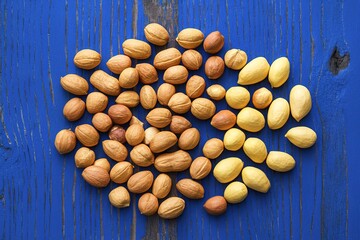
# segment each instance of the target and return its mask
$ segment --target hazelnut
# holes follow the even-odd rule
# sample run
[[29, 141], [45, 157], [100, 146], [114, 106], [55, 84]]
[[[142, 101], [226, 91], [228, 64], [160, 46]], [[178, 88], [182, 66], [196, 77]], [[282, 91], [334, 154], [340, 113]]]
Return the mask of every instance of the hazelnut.
[[138, 205], [139, 210], [141, 214], [148, 216], [154, 215], [157, 212], [159, 205], [157, 197], [150, 193], [145, 193], [139, 198]]
[[222, 58], [218, 56], [213, 56], [209, 57], [205, 64], [205, 72], [206, 76], [210, 79], [217, 79], [221, 77], [224, 72], [224, 68], [225, 68], [224, 62]]
[[119, 104], [115, 104], [110, 107], [108, 111], [108, 114], [114, 123], [119, 124], [124, 124], [131, 120], [132, 114], [132, 113], [129, 108], [124, 105]]
[[125, 133], [125, 129], [122, 127], [118, 125], [115, 125], [110, 129], [109, 134], [109, 139], [111, 140], [115, 140], [119, 142], [124, 144], [126, 142]]

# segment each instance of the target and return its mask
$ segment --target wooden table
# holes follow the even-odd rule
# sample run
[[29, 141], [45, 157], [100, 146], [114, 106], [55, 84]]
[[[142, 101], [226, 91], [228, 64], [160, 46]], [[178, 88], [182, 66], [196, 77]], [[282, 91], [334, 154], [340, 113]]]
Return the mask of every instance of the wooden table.
[[[360, 239], [359, 176], [359, 118], [360, 114], [359, 33], [359, 1], [234, 1], [162, 1], [118, 0], [82, 1], [16, 1], [5, 0], [0, 2], [0, 164], [0, 239], [7, 239], [186, 239]], [[210, 216], [201, 208], [206, 199], [214, 195], [222, 195], [226, 186], [217, 182], [212, 175], [201, 181], [207, 191], [203, 200], [186, 200], [186, 210], [177, 220], [166, 221], [156, 216], [144, 218], [137, 209], [138, 196], [132, 195], [131, 207], [118, 210], [110, 205], [107, 194], [117, 185], [113, 183], [105, 189], [96, 189], [88, 185], [81, 177], [82, 170], [75, 167], [73, 160], [74, 152], [64, 156], [57, 153], [53, 144], [56, 133], [63, 128], [74, 129], [77, 124], [90, 122], [92, 117], [88, 113], [76, 123], [68, 123], [62, 115], [63, 104], [73, 96], [61, 88], [59, 78], [69, 73], [79, 74], [88, 79], [92, 71], [84, 71], [75, 67], [72, 60], [77, 50], [91, 48], [101, 52], [103, 60], [99, 68], [108, 71], [105, 62], [112, 56], [122, 52], [121, 44], [127, 38], [145, 39], [143, 29], [149, 22], [158, 22], [168, 29], [171, 36], [170, 46], [178, 46], [174, 39], [180, 30], [187, 27], [199, 28], [206, 34], [219, 29], [225, 37], [225, 45], [219, 54], [222, 58], [229, 48], [240, 48], [247, 52], [249, 59], [264, 55], [271, 62], [281, 56], [288, 56], [291, 63], [291, 76], [283, 88], [273, 89], [274, 97], [288, 97], [290, 87], [301, 83], [310, 89], [313, 99], [313, 107], [309, 115], [298, 124], [292, 117], [281, 130], [270, 131], [267, 127], [258, 134], [245, 133], [249, 136], [258, 136], [264, 140], [269, 150], [281, 150], [291, 153], [297, 161], [296, 169], [288, 173], [274, 173], [264, 164], [257, 166], [266, 172], [272, 184], [270, 191], [265, 195], [250, 190], [246, 201], [237, 205], [229, 205], [227, 213], [218, 217]], [[298, 125], [308, 126], [316, 130], [318, 137], [316, 145], [310, 149], [300, 150], [285, 139], [284, 134], [289, 128]], [[193, 158], [200, 155], [202, 146], [208, 137], [223, 137], [223, 132], [214, 130], [208, 122], [197, 121], [189, 114], [185, 114], [202, 133], [200, 146], [191, 152]], [[238, 72], [227, 69], [222, 78], [216, 81], [206, 79], [207, 85], [219, 83], [228, 88], [236, 85]], [[240, 151], [224, 153], [215, 163], [228, 156], [237, 156], [243, 159], [246, 165], [255, 165]], [[263, 86], [270, 88], [268, 81], [248, 87], [251, 93]], [[146, 112], [139, 107], [133, 111], [143, 121]], [[176, 181], [190, 175], [186, 173], [170, 175]], [[217, 103], [218, 110], [228, 108], [224, 100]], [[100, 146], [95, 148], [98, 157], [105, 156]], [[199, 71], [190, 73], [204, 75], [203, 66]], [[209, 55], [200, 47], [205, 60]], [[164, 48], [153, 47], [154, 54]], [[181, 195], [174, 190], [171, 195]], [[184, 85], [177, 89], [183, 91]]]

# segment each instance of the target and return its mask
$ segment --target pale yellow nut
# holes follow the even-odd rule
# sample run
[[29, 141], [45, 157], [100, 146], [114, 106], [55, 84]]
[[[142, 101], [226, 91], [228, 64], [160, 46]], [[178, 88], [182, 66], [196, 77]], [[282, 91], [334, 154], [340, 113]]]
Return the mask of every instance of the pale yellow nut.
[[317, 135], [315, 131], [310, 128], [303, 126], [298, 126], [300, 127], [295, 127], [290, 129], [285, 135], [285, 136], [291, 143], [300, 148], [308, 148], [314, 145], [317, 139]]
[[291, 89], [290, 94], [290, 98], [289, 96], [291, 114], [296, 121], [298, 122], [306, 116], [310, 111], [312, 107], [312, 102], [311, 95], [308, 89], [304, 86], [300, 85], [296, 85]]
[[261, 139], [257, 138], [249, 138], [244, 142], [243, 149], [245, 153], [252, 161], [256, 163], [260, 163], [264, 162], [267, 156], [267, 149], [265, 144]]
[[249, 85], [254, 84], [260, 82], [266, 78], [268, 74], [270, 66], [266, 59], [263, 57], [258, 57], [249, 62], [239, 73], [238, 77], [238, 81], [237, 83], [241, 85]]
[[241, 109], [245, 107], [246, 107], [250, 100], [250, 95], [249, 91], [245, 88], [240, 86], [235, 86], [237, 87], [231, 87], [231, 88], [227, 90], [225, 97], [227, 104], [231, 107], [235, 109]]
[[224, 192], [224, 197], [228, 203], [233, 203], [231, 204], [239, 203], [243, 201], [244, 201], [248, 194], [248, 191], [246, 186], [244, 183], [237, 181], [229, 184], [226, 188]]
[[267, 117], [267, 121], [269, 128], [275, 130], [275, 129], [279, 129], [285, 125], [288, 119], [290, 114], [290, 110], [289, 103], [283, 98], [276, 98], [271, 104], [269, 108]]
[[266, 175], [263, 171], [259, 169], [254, 167], [248, 166], [243, 169], [242, 174], [242, 178], [244, 182], [247, 187], [259, 192], [266, 193], [270, 189], [271, 185], [269, 180]]
[[236, 151], [240, 149], [243, 145], [245, 140], [245, 136], [244, 132], [239, 129], [235, 128], [231, 128], [225, 133], [223, 143], [224, 141], [224, 147], [228, 150], [232, 151]]
[[283, 85], [287, 80], [289, 76], [290, 72], [290, 64], [289, 60], [285, 57], [281, 57], [277, 59], [272, 63], [272, 64], [269, 71], [269, 75], [268, 78], [270, 83], [273, 88], [277, 88]]
[[214, 177], [221, 183], [226, 183], [230, 182], [236, 178], [240, 173], [244, 165], [243, 161], [239, 158], [235, 157], [230, 157], [220, 161], [215, 167], [213, 171]]
[[224, 57], [225, 65], [229, 68], [235, 70], [239, 70], [244, 67], [247, 62], [247, 54], [243, 51], [239, 49], [231, 49], [227, 51]]
[[296, 163], [293, 157], [289, 154], [284, 152], [278, 151], [270, 151], [267, 157], [266, 162], [267, 166], [271, 169], [275, 171], [282, 172], [286, 172], [292, 170], [295, 166]]
[[263, 129], [265, 125], [265, 119], [261, 112], [253, 108], [249, 107], [244, 107], [239, 113], [237, 117], [237, 124], [240, 128], [250, 132], [257, 132]]

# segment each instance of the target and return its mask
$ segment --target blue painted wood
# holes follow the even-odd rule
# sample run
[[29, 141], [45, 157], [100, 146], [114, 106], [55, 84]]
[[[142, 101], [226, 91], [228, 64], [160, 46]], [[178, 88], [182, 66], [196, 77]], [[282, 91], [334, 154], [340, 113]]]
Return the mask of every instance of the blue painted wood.
[[[357, 126], [360, 119], [359, 74], [358, 70], [360, 49], [358, 43], [360, 28], [358, 18], [360, 6], [359, 1], [234, 1], [155, 1], [121, 0], [97, 1], [5, 1], [0, 1], [0, 130], [0, 239], [7, 239], [76, 239], [176, 239], [291, 239], [359, 239], [360, 209], [357, 205], [360, 197], [359, 183], [358, 138], [360, 131]], [[271, 171], [263, 164], [258, 166], [266, 172], [272, 184], [271, 190], [266, 195], [250, 191], [247, 199], [241, 204], [229, 206], [227, 213], [219, 217], [208, 216], [202, 208], [206, 198], [223, 193], [225, 185], [217, 183], [212, 175], [201, 181], [207, 191], [203, 200], [186, 200], [186, 210], [178, 220], [166, 221], [155, 216], [148, 218], [141, 215], [135, 206], [139, 196], [133, 197], [131, 208], [117, 210], [109, 204], [107, 196], [115, 184], [101, 190], [95, 189], [86, 184], [81, 177], [81, 170], [74, 168], [73, 153], [63, 156], [58, 154], [53, 145], [56, 133], [63, 128], [75, 129], [76, 124], [90, 122], [91, 117], [88, 113], [76, 123], [68, 123], [62, 115], [62, 106], [72, 95], [62, 90], [58, 79], [68, 73], [77, 73], [88, 79], [92, 72], [78, 69], [72, 63], [73, 55], [82, 48], [92, 48], [101, 52], [103, 60], [99, 68], [107, 70], [105, 61], [117, 53], [122, 53], [121, 44], [125, 39], [133, 37], [144, 39], [143, 29], [146, 24], [154, 21], [164, 24], [172, 36], [169, 46], [177, 46], [174, 39], [178, 31], [187, 27], [197, 27], [207, 34], [218, 28], [224, 35], [227, 43], [218, 55], [223, 56], [228, 48], [241, 48], [247, 52], [249, 59], [264, 55], [270, 62], [281, 56], [288, 56], [291, 63], [291, 74], [289, 80], [282, 88], [273, 90], [275, 97], [288, 97], [289, 90], [296, 84], [306, 85], [313, 95], [313, 107], [311, 113], [300, 123], [316, 130], [318, 137], [316, 145], [310, 149], [300, 150], [289, 143], [283, 136], [288, 128], [299, 125], [291, 118], [283, 129], [275, 131], [265, 129], [258, 134], [247, 134], [247, 136], [260, 136], [266, 143], [269, 150], [283, 150], [292, 154], [297, 162], [296, 168], [289, 173], [282, 174]], [[222, 132], [214, 130], [208, 123], [199, 121], [186, 114], [202, 132], [201, 145], [191, 152], [193, 157], [201, 155], [201, 147], [207, 138], [224, 136]], [[350, 53], [350, 65], [336, 75], [330, 71], [329, 62], [336, 47], [341, 55]], [[215, 82], [223, 84], [227, 88], [236, 85], [237, 72], [227, 69], [223, 77], [217, 81], [207, 80], [207, 87]], [[240, 156], [247, 165], [255, 165], [241, 151], [236, 153], [226, 152], [220, 157]], [[146, 111], [137, 108], [133, 111], [141, 119], [145, 119]], [[248, 87], [250, 93], [262, 86], [270, 87], [267, 82]], [[174, 180], [189, 176], [188, 172], [171, 175]], [[95, 149], [98, 158], [105, 156], [99, 145]], [[228, 108], [223, 100], [217, 103], [218, 110]], [[190, 74], [205, 75], [203, 69]], [[161, 51], [161, 47], [153, 47], [154, 53]], [[209, 56], [200, 49], [205, 59]], [[172, 195], [181, 195], [173, 189]]]

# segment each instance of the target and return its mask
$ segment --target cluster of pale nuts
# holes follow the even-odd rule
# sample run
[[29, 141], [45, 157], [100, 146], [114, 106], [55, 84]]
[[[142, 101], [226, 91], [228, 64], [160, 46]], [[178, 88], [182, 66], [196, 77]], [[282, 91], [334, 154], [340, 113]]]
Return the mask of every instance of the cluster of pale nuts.
[[[187, 50], [182, 53], [177, 48], [168, 48], [156, 54], [153, 64], [139, 63], [133, 68], [131, 59], [148, 59], [151, 55], [151, 47], [147, 42], [135, 39], [127, 39], [122, 45], [124, 53], [113, 57], [106, 63], [110, 71], [120, 75], [118, 79], [101, 70], [94, 71], [90, 78], [90, 82], [99, 92], [88, 93], [89, 87], [88, 82], [80, 76], [71, 73], [61, 79], [61, 85], [67, 91], [75, 95], [87, 95], [85, 103], [80, 97], [71, 98], [63, 107], [63, 114], [70, 121], [78, 121], [86, 110], [93, 115], [92, 124], [83, 124], [75, 127], [75, 133], [68, 129], [61, 130], [56, 136], [55, 145], [60, 154], [70, 153], [75, 147], [77, 139], [83, 146], [75, 153], [75, 163], [77, 168], [84, 168], [82, 176], [90, 184], [96, 187], [106, 187], [111, 180], [118, 184], [127, 184], [127, 188], [120, 186], [110, 191], [109, 198], [112, 205], [120, 208], [130, 206], [130, 193], [144, 194], [139, 199], [138, 206], [141, 213], [147, 215], [158, 213], [160, 217], [170, 219], [181, 215], [185, 207], [185, 201], [178, 197], [168, 197], [159, 205], [159, 200], [167, 197], [172, 187], [172, 181], [166, 172], [180, 172], [189, 169], [191, 178], [179, 180], [176, 184], [176, 189], [184, 196], [193, 199], [200, 199], [204, 197], [204, 188], [198, 181], [208, 176], [212, 169], [211, 159], [218, 158], [224, 150], [237, 151], [242, 148], [247, 156], [256, 163], [266, 162], [267, 166], [275, 171], [284, 172], [294, 168], [295, 162], [292, 156], [284, 152], [272, 151], [268, 153], [264, 142], [257, 138], [247, 138], [241, 129], [251, 132], [257, 132], [265, 127], [265, 119], [262, 113], [256, 109], [268, 109], [267, 122], [270, 129], [278, 129], [284, 126], [291, 114], [298, 122], [307, 115], [311, 108], [311, 96], [307, 88], [300, 85], [294, 86], [290, 93], [290, 104], [283, 98], [273, 99], [271, 92], [265, 88], [261, 88], [253, 93], [252, 102], [255, 108], [247, 107], [250, 100], [250, 94], [246, 88], [241, 86], [232, 87], [226, 91], [221, 85], [215, 84], [207, 88], [206, 92], [213, 101], [202, 97], [206, 87], [205, 80], [200, 76], [194, 75], [189, 78], [189, 70], [198, 70], [202, 65], [202, 55], [194, 49], [203, 44], [204, 50], [213, 55], [221, 50], [224, 44], [224, 37], [217, 31], [210, 33], [205, 39], [203, 34], [199, 29], [189, 28], [181, 31], [176, 39], [179, 45]], [[272, 87], [280, 87], [287, 81], [290, 71], [290, 62], [284, 57], [277, 59], [270, 66], [265, 58], [259, 57], [247, 63], [247, 54], [239, 49], [231, 49], [224, 55], [224, 60], [218, 56], [210, 56], [205, 63], [205, 73], [208, 79], [217, 79], [221, 77], [226, 66], [234, 70], [240, 70], [238, 77], [238, 85], [248, 85], [257, 83], [268, 77]], [[229, 183], [241, 174], [244, 183], [237, 181], [230, 183], [225, 190], [224, 196], [215, 196], [205, 201], [204, 208], [209, 214], [219, 215], [226, 211], [227, 203], [239, 203], [245, 199], [249, 188], [261, 192], [267, 192], [270, 187], [270, 182], [263, 171], [254, 167], [244, 167], [243, 161], [235, 156], [221, 160], [215, 167], [212, 173], [220, 183]], [[216, 138], [208, 139], [203, 147], [203, 155], [193, 160], [187, 151], [195, 148], [200, 143], [200, 132], [184, 117], [180, 115], [189, 111], [200, 120], [211, 119], [211, 125], [220, 130], [226, 131], [223, 140]], [[316, 142], [316, 133], [308, 127], [296, 127], [289, 130], [286, 136], [292, 143], [301, 148], [311, 147]], [[84, 49], [75, 54], [74, 62], [77, 67], [89, 70], [99, 66], [102, 56], [94, 50]], [[147, 40], [155, 45], [164, 46], [169, 40], [169, 34], [160, 24], [152, 23], [145, 27], [144, 32]], [[117, 162], [112, 168], [108, 160], [104, 158], [95, 160], [95, 152], [89, 148], [96, 146], [100, 139], [99, 132], [108, 132], [109, 139], [102, 142], [103, 150], [107, 156]], [[146, 121], [152, 126], [145, 130], [142, 121], [133, 116], [130, 109], [140, 105], [145, 109], [151, 110], [146, 117]], [[151, 171], [132, 172], [134, 167], [127, 159], [128, 154], [133, 164], [142, 167], [153, 165], [161, 173], [155, 179]], [[215, 102], [224, 98], [231, 108], [240, 110], [237, 116], [231, 111], [227, 110], [216, 111]], [[158, 81], [157, 70], [164, 70], [163, 83], [156, 90], [150, 85]], [[175, 85], [186, 83], [186, 94], [176, 91]], [[103, 113], [109, 104], [108, 96], [116, 96], [115, 104], [109, 107], [107, 114]], [[139, 82], [143, 83], [139, 94], [133, 89]], [[126, 143], [133, 147], [129, 154]], [[177, 145], [179, 150], [167, 152]], [[125, 130], [123, 125], [128, 123], [129, 127]], [[165, 107], [156, 107], [158, 102]], [[240, 129], [234, 128], [236, 123]]]

